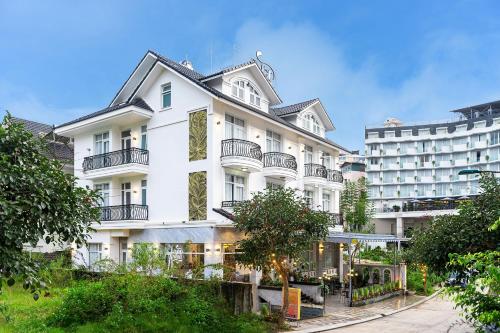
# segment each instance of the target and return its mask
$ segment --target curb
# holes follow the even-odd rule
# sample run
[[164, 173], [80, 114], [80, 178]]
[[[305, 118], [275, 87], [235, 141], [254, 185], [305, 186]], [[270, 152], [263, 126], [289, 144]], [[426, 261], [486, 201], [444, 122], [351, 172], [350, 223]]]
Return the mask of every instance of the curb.
[[312, 327], [307, 329], [290, 331], [296, 333], [311, 333], [322, 332], [339, 328], [344, 327], [350, 326], [366, 322], [392, 315], [409, 309], [417, 306], [425, 302], [434, 298], [444, 290], [443, 287], [431, 295], [410, 305], [403, 307], [399, 309], [390, 311], [385, 313], [375, 315], [365, 318], [351, 321], [347, 322], [328, 325], [323, 326], [319, 327]]

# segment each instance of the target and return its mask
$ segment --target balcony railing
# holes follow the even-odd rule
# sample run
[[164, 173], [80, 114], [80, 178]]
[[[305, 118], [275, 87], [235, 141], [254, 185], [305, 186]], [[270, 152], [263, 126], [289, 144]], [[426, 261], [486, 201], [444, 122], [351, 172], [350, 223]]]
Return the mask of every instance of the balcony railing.
[[331, 224], [334, 226], [338, 225], [343, 226], [343, 222], [342, 215], [337, 213], [328, 213], [330, 217], [331, 221]]
[[87, 157], [84, 158], [83, 166], [83, 170], [86, 171], [121, 165], [135, 163], [139, 164], [148, 165], [149, 163], [149, 151], [137, 148], [130, 148], [106, 153]]
[[309, 164], [305, 164], [304, 176], [307, 177], [312, 177], [327, 178], [327, 169], [323, 165], [311, 163], [307, 163]]
[[330, 181], [334, 182], [343, 183], [343, 179], [342, 172], [337, 170], [332, 170], [328, 169], [327, 172], [327, 180]]
[[237, 204], [242, 202], [244, 201], [238, 200], [228, 200], [226, 201], [222, 201], [221, 207], [224, 208], [232, 208]]
[[269, 152], [263, 154], [263, 167], [276, 167], [285, 168], [297, 171], [297, 165], [296, 160], [294, 156], [289, 154], [278, 152]]
[[228, 139], [222, 141], [222, 152], [221, 157], [239, 156], [244, 157], [250, 158], [262, 161], [262, 154], [260, 145], [253, 142], [239, 139]]
[[148, 220], [148, 205], [143, 205], [132, 204], [128, 205], [107, 206], [101, 207], [101, 221], [109, 221], [132, 220]]

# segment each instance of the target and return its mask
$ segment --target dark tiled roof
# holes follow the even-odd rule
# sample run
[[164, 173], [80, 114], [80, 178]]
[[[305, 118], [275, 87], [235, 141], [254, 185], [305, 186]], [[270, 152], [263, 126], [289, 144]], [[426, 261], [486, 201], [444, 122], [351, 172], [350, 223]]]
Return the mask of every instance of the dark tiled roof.
[[270, 108], [275, 115], [280, 116], [284, 116], [300, 112], [318, 101], [320, 100], [316, 98], [310, 100], [290, 105], [287, 106]]
[[45, 135], [51, 132], [53, 128], [52, 125], [50, 125], [33, 121], [15, 117], [11, 117], [14, 122], [23, 124], [26, 130], [30, 131], [34, 136], [38, 136], [42, 133]]
[[155, 52], [150, 50], [149, 52], [156, 56], [161, 62], [176, 70], [178, 72], [192, 79], [196, 80], [200, 80], [206, 77], [202, 74], [188, 68], [182, 65]]
[[153, 111], [149, 105], [142, 99], [141, 98], [137, 98], [129, 102], [118, 104], [114, 106], [108, 107], [104, 109], [98, 111], [81, 117], [76, 119], [62, 124], [57, 126], [57, 128], [58, 128], [75, 123], [92, 118], [97, 116], [117, 110], [129, 106], [136, 106], [147, 110], [152, 112]]
[[53, 126], [46, 124], [20, 118], [12, 117], [13, 121], [19, 123], [23, 124], [26, 130], [30, 131], [35, 137], [39, 137], [46, 138], [47, 140], [48, 153], [50, 157], [56, 159], [69, 163], [73, 163], [74, 156], [74, 152], [73, 147], [69, 142], [69, 138], [53, 134]]
[[203, 78], [203, 80], [209, 78], [216, 76], [233, 71], [240, 68], [256, 63], [255, 59], [252, 59], [248, 61], [237, 65], [233, 65], [225, 68], [219, 71], [208, 75]]

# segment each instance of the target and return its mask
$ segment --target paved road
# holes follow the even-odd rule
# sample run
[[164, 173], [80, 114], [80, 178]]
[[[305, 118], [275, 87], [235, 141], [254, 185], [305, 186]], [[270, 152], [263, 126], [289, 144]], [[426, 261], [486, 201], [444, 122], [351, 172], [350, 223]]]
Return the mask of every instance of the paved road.
[[437, 333], [443, 332], [456, 333], [474, 332], [471, 328], [464, 324], [457, 310], [453, 310], [453, 304], [448, 300], [438, 296], [413, 308], [382, 318], [359, 324], [333, 330], [327, 332], [342, 333], [354, 332], [358, 333], [369, 332], [377, 332], [381, 333], [386, 332], [424, 333], [428, 332]]

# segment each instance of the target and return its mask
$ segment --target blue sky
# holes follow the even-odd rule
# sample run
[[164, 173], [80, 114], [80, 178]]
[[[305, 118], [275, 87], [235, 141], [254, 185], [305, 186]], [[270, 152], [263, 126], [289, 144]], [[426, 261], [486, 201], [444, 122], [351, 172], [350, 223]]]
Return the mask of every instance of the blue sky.
[[153, 49], [175, 60], [190, 59], [198, 71], [204, 73], [250, 59], [258, 48], [263, 51], [265, 60], [273, 66], [277, 73], [276, 87], [286, 104], [316, 97], [321, 99], [338, 129], [328, 137], [349, 148], [360, 149], [363, 145], [364, 126], [380, 124], [388, 117], [395, 116], [404, 122], [449, 119], [451, 109], [500, 99], [500, 1], [237, 1], [46, 1], [0, 0], [0, 110], [8, 110], [14, 115], [44, 122], [57, 124], [106, 106], [146, 51]]

